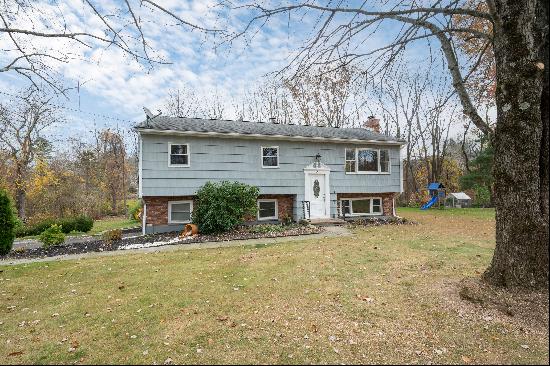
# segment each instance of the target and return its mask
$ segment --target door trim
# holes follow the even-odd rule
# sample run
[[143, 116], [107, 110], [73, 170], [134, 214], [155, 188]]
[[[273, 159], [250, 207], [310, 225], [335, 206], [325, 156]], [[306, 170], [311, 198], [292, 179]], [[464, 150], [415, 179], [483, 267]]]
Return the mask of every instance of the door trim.
[[311, 175], [314, 174], [324, 175], [325, 190], [325, 216], [317, 218], [330, 218], [330, 184], [329, 180], [330, 174], [330, 168], [322, 163], [312, 163], [304, 168], [304, 173], [305, 177], [304, 184], [304, 201], [311, 201], [311, 191], [309, 188], [311, 185]]

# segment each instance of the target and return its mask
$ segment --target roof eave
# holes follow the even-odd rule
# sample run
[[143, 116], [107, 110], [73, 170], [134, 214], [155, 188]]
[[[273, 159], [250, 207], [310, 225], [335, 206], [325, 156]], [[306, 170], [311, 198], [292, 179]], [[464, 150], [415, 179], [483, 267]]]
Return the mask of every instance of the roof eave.
[[155, 129], [151, 128], [135, 127], [134, 129], [141, 134], [166, 135], [197, 136], [195, 137], [218, 137], [233, 138], [256, 139], [267, 139], [288, 140], [293, 141], [297, 140], [302, 141], [319, 141], [339, 143], [373, 144], [384, 145], [395, 145], [397, 146], [406, 145], [406, 142], [401, 140], [376, 140], [356, 139], [334, 138], [318, 137], [296, 136], [277, 135], [257, 134], [226, 133], [214, 132], [187, 131]]

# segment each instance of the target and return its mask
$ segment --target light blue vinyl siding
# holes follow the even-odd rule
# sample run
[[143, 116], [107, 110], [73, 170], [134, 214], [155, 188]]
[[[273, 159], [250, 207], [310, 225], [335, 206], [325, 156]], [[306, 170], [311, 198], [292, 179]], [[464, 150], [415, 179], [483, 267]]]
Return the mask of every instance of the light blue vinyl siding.
[[[322, 162], [330, 168], [330, 187], [331, 199], [336, 199], [336, 193], [376, 193], [400, 191], [400, 146], [359, 145], [361, 147], [388, 148], [390, 152], [391, 174], [344, 174], [345, 148], [359, 147], [358, 145], [341, 143], [313, 142], [206, 137], [171, 136], [142, 134], [141, 170], [142, 196], [179, 196], [194, 195], [201, 186], [208, 181], [238, 181], [260, 187], [260, 194], [296, 194], [296, 206], [304, 197], [304, 167], [312, 163], [316, 154], [320, 153]], [[168, 167], [168, 148], [169, 144], [189, 144], [190, 167]], [[261, 157], [261, 146], [279, 146], [279, 168], [273, 169], [262, 168]]]

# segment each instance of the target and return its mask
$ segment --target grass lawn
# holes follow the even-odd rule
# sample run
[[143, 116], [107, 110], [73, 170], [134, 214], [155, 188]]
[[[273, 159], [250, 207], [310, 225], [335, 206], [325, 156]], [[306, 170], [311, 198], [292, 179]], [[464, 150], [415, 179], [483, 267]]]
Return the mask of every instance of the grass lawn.
[[66, 261], [0, 267], [0, 363], [162, 363], [169, 359], [176, 363], [542, 363], [548, 363], [548, 314], [528, 322], [461, 300], [458, 294], [458, 283], [462, 278], [479, 276], [489, 264], [494, 246], [494, 218], [490, 211], [399, 210], [401, 215], [417, 221], [419, 225], [388, 226], [354, 229], [354, 237], [314, 239], [277, 244], [142, 254], [131, 254]]
[[94, 224], [90, 232], [86, 233], [88, 235], [92, 235], [99, 234], [103, 232], [108, 230], [129, 228], [134, 227], [140, 226], [140, 223], [128, 218], [124, 216], [115, 216], [111, 217], [106, 217], [102, 219], [94, 221]]
[[[130, 228], [135, 227], [139, 227], [140, 223], [128, 218], [125, 216], [108, 216], [98, 220], [94, 220], [93, 228], [87, 233], [81, 232], [72, 232], [65, 235], [70, 236], [98, 235], [103, 232], [108, 230]], [[28, 236], [17, 238], [18, 240], [31, 239], [38, 239], [40, 235], [34, 235], [32, 236]]]

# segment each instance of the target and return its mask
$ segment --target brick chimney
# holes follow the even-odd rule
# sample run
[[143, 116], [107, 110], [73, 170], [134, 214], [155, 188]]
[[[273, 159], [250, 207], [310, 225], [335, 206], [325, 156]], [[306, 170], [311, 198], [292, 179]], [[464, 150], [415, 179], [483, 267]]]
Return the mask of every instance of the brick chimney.
[[363, 124], [363, 128], [379, 133], [380, 133], [380, 119], [376, 118], [374, 117], [376, 116], [369, 116], [365, 122]]

